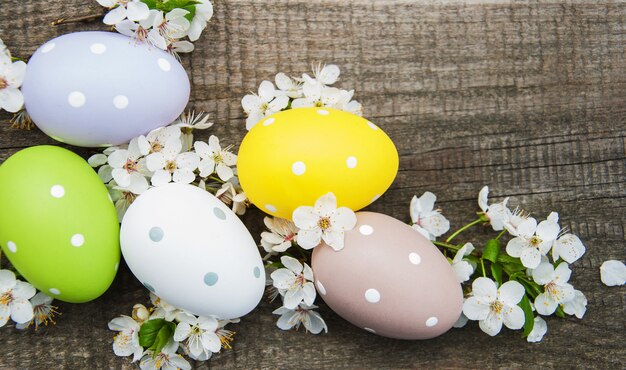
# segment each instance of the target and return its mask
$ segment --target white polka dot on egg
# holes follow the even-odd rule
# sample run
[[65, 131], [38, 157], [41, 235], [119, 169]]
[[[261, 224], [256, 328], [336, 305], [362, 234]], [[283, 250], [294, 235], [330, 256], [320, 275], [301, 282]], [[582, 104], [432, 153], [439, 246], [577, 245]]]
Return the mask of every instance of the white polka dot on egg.
[[269, 118], [262, 123], [264, 124], [262, 125], [267, 126], [275, 122], [275, 120], [272, 116], [272, 118]]
[[77, 91], [72, 91], [68, 96], [68, 102], [72, 107], [77, 108], [81, 107], [85, 104], [86, 100], [86, 99], [85, 95], [81, 92]]
[[129, 102], [129, 100], [127, 96], [123, 95], [118, 95], [114, 97], [113, 102], [114, 106], [118, 109], [124, 109], [128, 106]]
[[55, 288], [51, 288], [50, 287], [49, 292], [55, 295], [59, 295], [61, 293], [59, 289]]
[[159, 58], [157, 61], [157, 63], [160, 69], [166, 72], [171, 70], [171, 66], [170, 62], [163, 58]]
[[106, 51], [106, 47], [104, 44], [100, 43], [95, 43], [90, 46], [90, 51], [94, 54], [102, 54]]
[[50, 193], [53, 197], [57, 198], [61, 198], [64, 196], [65, 192], [65, 190], [63, 186], [59, 185], [55, 185], [50, 188]]
[[271, 212], [277, 212], [277, 208], [274, 205], [270, 204], [266, 204], [265, 206], [265, 210], [266, 209]]
[[295, 175], [299, 176], [304, 174], [306, 170], [306, 166], [304, 162], [300, 161], [296, 161], [298, 162], [293, 163], [292, 167], [292, 171]]
[[17, 244], [12, 241], [8, 241], [7, 243], [7, 247], [12, 253], [16, 253], [17, 249]]
[[42, 47], [41, 52], [43, 53], [47, 53], [51, 51], [55, 48], [56, 44], [53, 42], [49, 42]]
[[373, 227], [369, 225], [361, 225], [359, 228], [359, 232], [363, 235], [367, 236], [372, 234], [374, 231]]
[[364, 330], [368, 331], [368, 332], [376, 334], [376, 331], [373, 329], [366, 327], [364, 327]]
[[346, 163], [347, 167], [350, 168], [355, 168], [357, 165], [357, 158], [353, 156], [351, 156], [347, 158]]
[[74, 234], [71, 238], [71, 244], [75, 247], [80, 247], [84, 244], [85, 240], [84, 236], [81, 234]]
[[425, 323], [425, 324], [427, 327], [431, 327], [435, 326], [438, 322], [438, 318], [433, 316], [433, 317], [428, 318]]
[[420, 255], [414, 252], [413, 252], [409, 254], [409, 261], [413, 264], [417, 265], [421, 263], [421, 259]]
[[371, 303], [375, 303], [379, 302], [381, 297], [379, 291], [375, 289], [371, 288], [371, 289], [366, 290], [365, 295], [365, 299], [369, 302]]

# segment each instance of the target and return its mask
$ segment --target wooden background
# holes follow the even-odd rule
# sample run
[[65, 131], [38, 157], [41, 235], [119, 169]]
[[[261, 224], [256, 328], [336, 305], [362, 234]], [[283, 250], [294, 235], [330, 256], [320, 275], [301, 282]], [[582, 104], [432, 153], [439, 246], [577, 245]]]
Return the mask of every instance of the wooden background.
[[[548, 318], [548, 333], [541, 344], [529, 344], [516, 332], [505, 330], [493, 339], [472, 324], [429, 341], [401, 341], [382, 338], [353, 327], [321, 305], [331, 332], [317, 337], [303, 332], [283, 332], [275, 327], [274, 305], [264, 303], [238, 325], [234, 351], [224, 351], [201, 368], [342, 368], [573, 367], [624, 368], [626, 361], [626, 287], [610, 288], [600, 284], [599, 266], [606, 259], [626, 260], [625, 238], [626, 48], [626, 3], [606, 1], [413, 1], [231, 0], [217, 1], [215, 15], [191, 54], [182, 58], [192, 82], [191, 108], [208, 111], [217, 125], [203, 137], [215, 132], [225, 143], [238, 144], [246, 132], [240, 98], [280, 71], [295, 75], [308, 71], [312, 62], [336, 63], [342, 68], [341, 86], [355, 89], [369, 119], [381, 126], [396, 143], [400, 156], [400, 172], [390, 190], [369, 209], [407, 220], [410, 197], [430, 189], [439, 196], [439, 205], [454, 226], [470, 219], [477, 209], [476, 194], [483, 185], [490, 184], [494, 197], [512, 196], [512, 205], [522, 205], [539, 218], [558, 210], [563, 224], [581, 237], [589, 252], [573, 266], [573, 282], [590, 300], [584, 320]], [[83, 305], [59, 304], [63, 313], [55, 327], [21, 333], [10, 326], [0, 329], [0, 367], [13, 368], [133, 368], [128, 358], [116, 358], [111, 348], [113, 334], [106, 323], [116, 315], [129, 313], [134, 303], [147, 301], [146, 293], [124, 265], [112, 288], [98, 300]], [[0, 36], [16, 56], [27, 57], [47, 39], [74, 31], [107, 29], [100, 21], [52, 27], [48, 24], [59, 17], [74, 17], [101, 11], [95, 0], [2, 0], [0, 7]], [[0, 114], [0, 162], [24, 146], [57, 143], [38, 131], [9, 130], [7, 113]], [[252, 210], [244, 219], [258, 238], [261, 214]], [[470, 234], [484, 241], [487, 233], [479, 229]], [[73, 148], [86, 156], [93, 152]]]

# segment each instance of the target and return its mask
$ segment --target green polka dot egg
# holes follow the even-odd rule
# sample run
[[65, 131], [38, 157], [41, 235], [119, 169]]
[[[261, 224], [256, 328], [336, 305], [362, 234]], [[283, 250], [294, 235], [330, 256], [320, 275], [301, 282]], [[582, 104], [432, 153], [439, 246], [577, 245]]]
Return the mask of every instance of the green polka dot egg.
[[119, 226], [115, 209], [105, 186], [91, 167], [79, 156], [63, 148], [52, 146], [36, 146], [19, 151], [0, 165], [0, 203], [3, 209], [0, 215], [0, 242], [4, 255], [24, 278], [38, 289], [56, 299], [73, 303], [81, 303], [95, 299], [106, 291], [115, 277], [119, 264], [120, 253], [119, 244]]
[[261, 256], [254, 240], [239, 218], [221, 201], [206, 191], [191, 185], [171, 183], [150, 189], [139, 196], [130, 206], [124, 216], [120, 234], [121, 248], [125, 261], [137, 279], [148, 289], [172, 305], [202, 316], [214, 316], [224, 319], [240, 318], [255, 308], [262, 298], [265, 285], [265, 274]]

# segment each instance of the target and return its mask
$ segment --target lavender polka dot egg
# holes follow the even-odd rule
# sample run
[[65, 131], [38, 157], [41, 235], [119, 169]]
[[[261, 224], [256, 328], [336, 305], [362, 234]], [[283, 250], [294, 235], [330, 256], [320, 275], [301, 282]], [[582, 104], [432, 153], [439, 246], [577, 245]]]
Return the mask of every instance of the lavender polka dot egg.
[[174, 306], [188, 310], [194, 314], [229, 319], [240, 317], [254, 309], [261, 300], [265, 285], [265, 272], [259, 251], [254, 240], [239, 218], [223, 203], [211, 194], [193, 185], [172, 183], [152, 188], [139, 196], [131, 205], [125, 214], [121, 225], [120, 238], [123, 256], [134, 275], [147, 289]]
[[358, 212], [356, 228], [346, 232], [344, 248], [337, 252], [324, 243], [315, 248], [312, 257], [312, 265], [317, 291], [330, 308], [343, 318], [366, 331], [387, 337], [401, 339], [428, 339], [441, 335], [450, 329], [461, 315], [463, 299], [462, 290], [448, 261], [431, 242], [409, 226], [389, 216], [370, 212]]
[[182, 65], [171, 55], [155, 47], [140, 43], [120, 34], [107, 32], [77, 32], [55, 38], [42, 45], [29, 60], [22, 88], [26, 109], [35, 124], [45, 133], [57, 141], [84, 147], [110, 146], [124, 143], [135, 137], [170, 123], [180, 115], [188, 102], [190, 91], [189, 79]]

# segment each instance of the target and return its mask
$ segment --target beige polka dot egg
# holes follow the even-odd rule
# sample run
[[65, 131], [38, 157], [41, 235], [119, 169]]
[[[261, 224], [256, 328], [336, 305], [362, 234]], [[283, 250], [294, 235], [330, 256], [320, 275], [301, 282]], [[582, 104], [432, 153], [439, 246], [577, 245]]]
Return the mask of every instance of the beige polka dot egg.
[[463, 299], [462, 290], [448, 261], [432, 243], [409, 226], [389, 216], [370, 212], [358, 212], [356, 227], [345, 234], [345, 246], [341, 251], [335, 251], [325, 243], [315, 248], [312, 257], [312, 265], [317, 291], [330, 308], [346, 320], [363, 329], [382, 336], [401, 339], [427, 339], [443, 334], [453, 326], [461, 314]]

